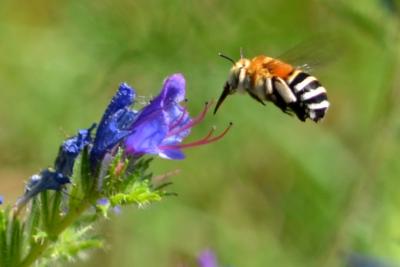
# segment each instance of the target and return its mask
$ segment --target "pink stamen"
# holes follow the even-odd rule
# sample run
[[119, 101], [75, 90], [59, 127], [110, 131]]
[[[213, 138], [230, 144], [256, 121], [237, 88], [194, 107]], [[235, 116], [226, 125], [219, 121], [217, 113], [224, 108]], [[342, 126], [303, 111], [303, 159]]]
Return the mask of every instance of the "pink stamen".
[[216, 129], [215, 125], [214, 127], [212, 127], [208, 134], [202, 139], [206, 140], [212, 136], [212, 134]]
[[182, 149], [187, 148], [194, 147], [211, 143], [219, 140], [225, 136], [228, 131], [229, 131], [233, 124], [231, 122], [228, 127], [220, 134], [212, 138], [210, 138], [215, 130], [215, 128], [212, 128], [207, 135], [203, 138], [197, 141], [190, 143], [184, 144], [170, 145], [164, 146], [160, 146], [160, 149]]
[[193, 119], [187, 124], [182, 127], [168, 133], [167, 137], [174, 135], [191, 128], [198, 124], [199, 123], [203, 120], [210, 107], [211, 107], [213, 103], [211, 101], [210, 103], [206, 102], [203, 110], [197, 117]]
[[187, 109], [186, 107], [182, 107], [183, 109], [182, 114], [170, 128], [170, 130], [174, 129], [176, 127], [182, 122], [184, 118], [187, 113]]

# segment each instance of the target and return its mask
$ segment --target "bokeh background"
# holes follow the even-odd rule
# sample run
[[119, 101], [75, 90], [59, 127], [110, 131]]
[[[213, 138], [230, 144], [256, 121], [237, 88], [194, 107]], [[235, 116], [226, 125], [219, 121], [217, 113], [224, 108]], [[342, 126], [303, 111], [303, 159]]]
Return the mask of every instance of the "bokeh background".
[[201, 138], [214, 124], [221, 130], [232, 120], [235, 126], [224, 139], [212, 145], [186, 151], [187, 158], [183, 161], [155, 160], [153, 166], [154, 175], [180, 169], [180, 174], [172, 178], [174, 185], [169, 189], [179, 194], [146, 209], [127, 209], [113, 219], [98, 226], [106, 236], [106, 250], [93, 252], [70, 266], [195, 266], [195, 258], [205, 247], [214, 250], [222, 266], [345, 266], [344, 258], [352, 253], [378, 258], [388, 262], [400, 262], [400, 182], [399, 178], [400, 132], [399, 97], [400, 78], [399, 1], [363, 0], [337, 1], [333, 0], [195, 1], [174, 0], [100, 1], [0, 0], [0, 193], [12, 204], [23, 191], [24, 182], [30, 175], [51, 164], [63, 139], [99, 119], [107, 103], [121, 81], [131, 84], [145, 100], [156, 94], [166, 76], [181, 71], [186, 77], [190, 112], [197, 114], [205, 101], [218, 98], [230, 67], [229, 63], [216, 55], [219, 51], [238, 59], [240, 46], [248, 57], [263, 54], [274, 56], [291, 55], [294, 64], [310, 64], [313, 73], [328, 90], [331, 107], [323, 123], [301, 122], [284, 114], [272, 105], [263, 107], [247, 96], [231, 96], [215, 116], [209, 115], [204, 123], [195, 129], [191, 138]]

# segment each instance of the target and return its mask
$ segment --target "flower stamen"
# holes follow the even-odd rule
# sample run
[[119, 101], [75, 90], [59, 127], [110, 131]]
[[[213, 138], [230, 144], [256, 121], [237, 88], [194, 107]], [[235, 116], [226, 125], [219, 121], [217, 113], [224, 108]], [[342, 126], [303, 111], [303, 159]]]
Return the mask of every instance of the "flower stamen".
[[170, 136], [175, 135], [181, 132], [191, 128], [193, 127], [202, 121], [213, 103], [213, 101], [209, 102], [206, 102], [203, 110], [198, 116], [194, 118], [188, 123], [182, 127], [170, 132], [169, 132], [167, 136]]
[[211, 138], [212, 134], [215, 130], [215, 127], [212, 128], [206, 136], [201, 139], [197, 141], [185, 144], [169, 145], [159, 147], [162, 149], [182, 149], [187, 148], [194, 147], [211, 143], [219, 140], [225, 136], [228, 131], [229, 131], [233, 124], [234, 123], [230, 123], [228, 127], [220, 134]]
[[188, 112], [187, 114], [187, 109], [186, 107], [182, 107], [183, 111], [182, 109], [182, 114], [180, 116], [172, 126], [170, 126], [170, 130], [171, 130], [178, 126], [183, 120], [186, 114], [187, 116]]

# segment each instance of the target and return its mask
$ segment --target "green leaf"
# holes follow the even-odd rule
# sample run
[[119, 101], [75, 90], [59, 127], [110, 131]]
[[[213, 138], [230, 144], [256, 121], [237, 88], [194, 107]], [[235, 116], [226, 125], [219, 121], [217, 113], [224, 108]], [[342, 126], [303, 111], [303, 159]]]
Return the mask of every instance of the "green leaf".
[[37, 229], [37, 231], [33, 236], [34, 243], [35, 242], [40, 244], [44, 242], [48, 237], [47, 233], [44, 231], [40, 231], [42, 230]]
[[0, 265], [1, 267], [5, 267], [6, 266], [7, 254], [7, 237], [6, 233], [7, 225], [6, 221], [7, 219], [7, 212], [6, 214], [5, 210], [0, 210]]
[[59, 222], [60, 218], [60, 213], [62, 202], [61, 203], [62, 197], [62, 193], [61, 191], [57, 191], [53, 193], [54, 198], [51, 204], [52, 205], [51, 214], [50, 214], [52, 225], [56, 225]]
[[40, 195], [40, 201], [41, 214], [42, 224], [45, 230], [46, 229], [50, 229], [51, 220], [50, 216], [49, 197], [49, 192], [45, 190], [46, 191], [41, 192]]
[[111, 205], [112, 204], [108, 203], [105, 205], [96, 205], [96, 209], [98, 213], [99, 212], [104, 218], [108, 218], [108, 212], [111, 207]]
[[32, 200], [31, 208], [26, 221], [25, 223], [26, 225], [25, 232], [27, 241], [28, 239], [31, 243], [33, 241], [32, 237], [35, 233], [39, 226], [41, 220], [40, 215], [40, 209], [38, 201], [35, 197]]
[[13, 216], [12, 218], [11, 227], [11, 240], [9, 248], [10, 252], [10, 256], [11, 266], [16, 266], [16, 264], [20, 262], [22, 256], [23, 232], [24, 229], [21, 226], [19, 219]]
[[130, 192], [125, 194], [126, 193], [119, 193], [114, 195], [110, 197], [110, 201], [112, 206], [121, 205], [136, 204], [142, 207], [152, 202], [161, 200], [161, 195], [159, 191], [154, 191], [149, 184], [149, 181], [145, 180], [146, 181], [138, 181], [133, 184]]
[[96, 237], [91, 236], [89, 234], [92, 230], [92, 226], [87, 226], [83, 227], [71, 227], [65, 230], [59, 237], [58, 241], [52, 246], [48, 249], [41, 259], [41, 263], [45, 266], [49, 266], [53, 263], [63, 261], [71, 261], [78, 255], [89, 249], [101, 248], [103, 245], [103, 241]]

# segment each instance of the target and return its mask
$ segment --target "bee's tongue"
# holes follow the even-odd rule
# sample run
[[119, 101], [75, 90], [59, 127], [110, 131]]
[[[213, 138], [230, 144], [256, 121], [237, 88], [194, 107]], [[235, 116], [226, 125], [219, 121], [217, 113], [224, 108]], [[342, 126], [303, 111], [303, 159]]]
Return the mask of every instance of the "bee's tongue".
[[229, 95], [230, 91], [229, 87], [230, 87], [228, 82], [227, 81], [224, 87], [223, 91], [220, 97], [219, 98], [213, 113], [215, 115], [218, 109], [228, 95]]

